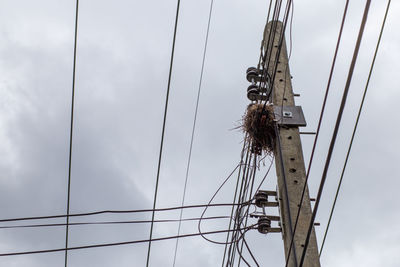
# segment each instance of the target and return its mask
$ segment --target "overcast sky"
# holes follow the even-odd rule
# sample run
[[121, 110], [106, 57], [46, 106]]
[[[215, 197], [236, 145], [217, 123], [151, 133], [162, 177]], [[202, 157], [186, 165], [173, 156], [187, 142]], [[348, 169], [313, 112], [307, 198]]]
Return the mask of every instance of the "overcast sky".
[[[176, 0], [127, 1], [81, 0], [80, 7], [76, 78], [76, 92], [71, 187], [71, 213], [110, 209], [140, 209], [152, 207], [176, 6]], [[0, 218], [66, 214], [66, 205], [75, 5], [73, 0], [0, 0]], [[400, 129], [398, 114], [400, 55], [400, 37], [398, 33], [400, 2], [393, 1], [342, 189], [321, 261], [323, 266], [399, 266], [400, 262], [400, 216], [397, 197], [400, 184], [397, 167]], [[243, 134], [231, 129], [238, 125], [247, 105], [245, 69], [257, 64], [269, 1], [253, 0], [215, 0], [213, 12], [186, 198], [186, 204], [205, 204], [239, 161]], [[210, 1], [182, 0], [179, 21], [157, 207], [180, 206], [182, 195]], [[296, 100], [303, 108], [308, 124], [304, 131], [315, 131], [328, 77], [345, 2], [336, 0], [314, 1], [295, 1], [292, 55], [290, 63], [294, 92], [302, 94]], [[373, 1], [324, 193], [317, 220], [322, 225], [315, 229], [320, 245], [375, 47], [387, 1]], [[363, 12], [365, 0], [352, 0], [350, 5], [319, 143], [309, 183], [311, 197], [315, 197]], [[145, 266], [147, 244], [141, 244], [69, 252], [69, 266]], [[0, 230], [0, 253], [64, 247], [65, 228]], [[147, 239], [150, 225], [96, 226], [70, 226], [70, 246]], [[197, 237], [180, 240], [176, 266], [219, 266], [222, 260], [223, 248]], [[261, 266], [282, 266], [284, 262], [283, 244], [280, 234], [262, 235], [255, 231], [246, 236]], [[0, 266], [49, 267], [64, 266], [64, 252], [46, 254], [0, 258]], [[172, 266], [175, 240], [152, 244], [151, 266]], [[71, 219], [71, 221], [149, 219], [151, 214]], [[177, 224], [155, 224], [154, 237], [176, 235]], [[218, 203], [232, 202], [234, 185], [233, 179], [225, 186], [216, 199]], [[313, 137], [303, 135], [302, 140], [305, 158], [308, 163]], [[227, 220], [205, 224], [205, 230], [219, 230], [227, 227]], [[273, 168], [263, 188], [275, 189], [276, 176]], [[197, 233], [196, 223], [183, 223], [182, 233]], [[160, 213], [156, 218], [178, 218], [179, 212]], [[201, 210], [185, 211], [184, 217], [198, 217]], [[229, 210], [214, 208], [209, 214], [227, 215]], [[261, 168], [258, 179], [267, 171]], [[224, 236], [215, 236], [221, 242]]]

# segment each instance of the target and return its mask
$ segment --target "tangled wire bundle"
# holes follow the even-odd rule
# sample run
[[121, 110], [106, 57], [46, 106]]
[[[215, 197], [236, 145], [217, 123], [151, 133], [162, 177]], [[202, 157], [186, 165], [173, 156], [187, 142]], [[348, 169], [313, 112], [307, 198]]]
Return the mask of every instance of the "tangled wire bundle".
[[274, 115], [273, 106], [269, 105], [259, 104], [250, 104], [244, 117], [242, 127], [244, 131], [248, 133], [248, 140], [252, 147], [252, 151], [260, 155], [263, 150], [267, 154], [272, 154], [274, 145], [275, 132], [274, 127]]

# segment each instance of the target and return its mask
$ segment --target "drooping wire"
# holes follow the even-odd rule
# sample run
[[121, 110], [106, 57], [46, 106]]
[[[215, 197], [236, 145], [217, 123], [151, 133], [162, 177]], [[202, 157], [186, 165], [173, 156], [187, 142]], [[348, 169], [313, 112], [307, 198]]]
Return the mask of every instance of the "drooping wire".
[[[149, 220], [127, 220], [125, 221], [111, 221], [89, 222], [85, 222], [69, 223], [69, 226], [96, 225], [104, 225], [127, 224], [139, 224], [150, 223], [153, 221]], [[0, 229], [7, 229], [30, 228], [54, 227], [66, 226], [66, 223], [54, 223], [52, 224], [40, 224], [20, 225], [16, 225], [0, 226]], [[193, 218], [182, 218], [181, 221], [197, 221], [201, 219], [204, 220], [228, 219], [232, 218], [231, 217], [227, 216], [211, 216], [213, 217]], [[180, 220], [176, 219], [164, 219], [162, 220], [153, 220], [154, 223], [164, 223], [177, 222]]]
[[[207, 210], [209, 206], [212, 206], [212, 204], [211, 204], [214, 199], [219, 192], [226, 183], [232, 176], [239, 167], [241, 164], [239, 163], [234, 169], [222, 183], [213, 195], [209, 201], [207, 206], [204, 209], [201, 215], [201, 217], [202, 219]], [[201, 235], [202, 232], [201, 228], [201, 224], [202, 220], [200, 219], [198, 222], [198, 231]], [[202, 235], [201, 236], [206, 240], [210, 242], [222, 244], [226, 244], [227, 243], [218, 242], [214, 242], [214, 241], [209, 239]], [[237, 204], [233, 203], [230, 205], [240, 205], [238, 206], [247, 205], [251, 203], [249, 202], [245, 203], [241, 203]]]
[[337, 117], [333, 134], [331, 140], [321, 180], [317, 196], [312, 215], [308, 229], [307, 235], [304, 244], [304, 248], [302, 254], [300, 263], [300, 267], [304, 266], [303, 265], [304, 261], [315, 219], [322, 194], [328, 171], [331, 158], [335, 144], [338, 132], [346, 101], [354, 70], [357, 59], [358, 54], [366, 23], [369, 11], [371, 0], [367, 0], [366, 3], [362, 20], [358, 36], [351, 63], [345, 87], [343, 94], [341, 103]]
[[75, 17], [74, 41], [73, 63], [72, 78], [72, 83], [71, 106], [70, 129], [69, 143], [69, 147], [68, 170], [68, 174], [67, 197], [67, 209], [65, 239], [65, 248], [64, 263], [65, 267], [67, 267], [68, 263], [68, 252], [67, 247], [68, 249], [69, 235], [69, 223], [70, 203], [71, 181], [72, 159], [73, 136], [74, 114], [75, 91], [76, 71], [77, 48], [78, 26], [79, 2], [79, 0], [76, 0]]
[[[254, 255], [251, 250], [244, 236], [243, 235], [242, 242], [245, 244], [246, 248], [248, 251], [250, 255], [257, 267], [261, 267], [260, 266]], [[242, 254], [242, 250], [238, 250], [238, 255], [239, 253], [240, 259], [241, 259], [249, 266], [251, 266], [245, 259]], [[240, 266], [240, 262], [239, 260], [239, 265], [237, 266]], [[237, 248], [239, 247], [237, 246], [236, 246]]]
[[367, 80], [362, 98], [353, 131], [349, 146], [347, 152], [345, 160], [340, 177], [333, 204], [330, 213], [327, 225], [325, 230], [324, 235], [319, 254], [320, 258], [323, 250], [327, 235], [335, 208], [339, 192], [340, 191], [344, 175], [346, 169], [352, 146], [357, 129], [360, 117], [363, 107], [366, 95], [368, 90], [369, 84], [375, 63], [375, 62], [380, 44], [388, 13], [390, 6], [391, 0], [388, 1], [385, 13], [380, 32], [370, 69]]
[[[200, 233], [196, 233], [180, 235], [170, 236], [166, 237], [154, 238], [151, 240], [147, 239], [143, 240], [125, 241], [123, 242], [107, 243], [91, 245], [80, 246], [64, 248], [48, 249], [44, 250], [40, 250], [24, 251], [18, 252], [0, 253], [0, 257], [13, 256], [27, 255], [34, 254], [39, 254], [50, 253], [74, 250], [80, 250], [94, 248], [108, 247], [126, 245], [142, 243], [146, 243], [152, 241], [160, 241], [173, 239], [180, 238], [192, 237], [202, 235], [209, 235], [229, 232], [230, 230], [215, 230], [217, 231], [212, 231]], [[250, 226], [247, 228], [240, 229], [245, 231], [251, 230], [253, 226]]]
[[326, 105], [329, 92], [334, 70], [336, 63], [337, 56], [341, 41], [344, 26], [347, 15], [349, 0], [346, 0], [346, 2], [343, 14], [340, 28], [335, 50], [334, 55], [332, 62], [328, 80], [322, 105], [315, 138], [314, 140], [309, 162], [307, 169], [306, 176], [300, 200], [293, 231], [291, 238], [289, 249], [286, 258], [286, 263], [285, 267], [287, 267], [289, 262], [289, 258], [291, 253], [291, 249], [294, 241], [294, 237], [296, 233], [301, 210], [307, 186], [311, 168], [315, 152], [318, 139]]
[[54, 219], [59, 218], [74, 217], [91, 216], [105, 214], [123, 214], [134, 213], [155, 212], [159, 212], [175, 210], [184, 209], [211, 207], [228, 207], [234, 205], [240, 205], [242, 204], [228, 203], [219, 203], [215, 204], [207, 204], [195, 205], [179, 206], [163, 208], [152, 209], [130, 210], [103, 210], [91, 212], [82, 213], [78, 213], [66, 215], [65, 214], [59, 215], [36, 216], [32, 217], [22, 217], [16, 218], [0, 219], [0, 223], [7, 222], [24, 221], [31, 220]]
[[[181, 0], [177, 0], [177, 4], [175, 21], [173, 37], [171, 56], [170, 61], [168, 81], [167, 88], [165, 103], [163, 122], [162, 129], [160, 147], [158, 162], [155, 188], [153, 204], [153, 210], [155, 210], [157, 199], [158, 187], [159, 183], [160, 171], [162, 155], [164, 139], [166, 122], [168, 107], [169, 94], [170, 90], [171, 81], [173, 64], [175, 48], [177, 29], [179, 15], [180, 1]], [[152, 237], [153, 233], [153, 223], [151, 223], [150, 230], [148, 248], [146, 263], [146, 267], [148, 267], [149, 263], [151, 248]], [[152, 216], [153, 221], [155, 216], [155, 211], [153, 211]]]
[[[188, 159], [186, 168], [186, 172], [183, 192], [182, 201], [182, 206], [184, 205], [185, 201], [186, 192], [190, 166], [193, 144], [194, 137], [196, 125], [198, 111], [200, 96], [202, 86], [202, 82], [204, 70], [208, 41], [210, 26], [212, 14], [213, 4], [214, 0], [211, 0], [210, 5], [208, 20], [207, 28], [204, 46], [203, 53], [200, 75], [196, 103], [194, 116], [192, 129], [190, 145]], [[174, 254], [173, 263], [173, 267], [175, 267], [177, 253], [178, 247], [179, 239], [176, 239]], [[178, 229], [177, 233], [180, 234], [181, 226], [181, 220], [178, 224]], [[179, 218], [182, 219], [183, 213], [181, 209]]]

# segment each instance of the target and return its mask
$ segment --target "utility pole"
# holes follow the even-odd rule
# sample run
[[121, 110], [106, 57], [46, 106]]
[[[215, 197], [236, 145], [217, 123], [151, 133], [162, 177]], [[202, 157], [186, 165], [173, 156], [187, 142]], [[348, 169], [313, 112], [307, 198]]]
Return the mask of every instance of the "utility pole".
[[[306, 173], [299, 131], [299, 126], [305, 126], [305, 119], [304, 124], [298, 120], [300, 117], [304, 118], [301, 108], [295, 107], [294, 94], [292, 89], [291, 78], [288, 62], [288, 56], [285, 39], [283, 36], [278, 62], [276, 74], [271, 95], [277, 122], [277, 133], [274, 151], [277, 175], [278, 192], [282, 226], [282, 232], [286, 259], [290, 250], [290, 255], [288, 262], [288, 267], [298, 267], [312, 214], [308, 188], [307, 186], [306, 189], [294, 238], [292, 248], [290, 248], [296, 219], [306, 177]], [[276, 21], [271, 21], [266, 26], [264, 33], [264, 46], [266, 50], [263, 52], [271, 55], [268, 63], [268, 72], [271, 77], [274, 71], [276, 56], [280, 46], [279, 44], [283, 26], [282, 22]], [[318, 248], [316, 238], [315, 231], [313, 228], [303, 267], [320, 267]], [[268, 40], [273, 40], [273, 43], [268, 46]], [[273, 39], [269, 39], [270, 35]]]

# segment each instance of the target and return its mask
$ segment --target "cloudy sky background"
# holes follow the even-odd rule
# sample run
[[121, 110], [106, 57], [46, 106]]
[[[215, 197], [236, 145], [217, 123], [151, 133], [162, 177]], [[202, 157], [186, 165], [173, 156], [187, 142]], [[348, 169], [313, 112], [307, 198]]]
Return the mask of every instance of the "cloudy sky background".
[[[126, 1], [84, 0], [80, 4], [71, 195], [71, 213], [110, 209], [144, 209], [152, 206], [176, 5], [176, 0]], [[12, 1], [0, 0], [0, 218], [65, 214], [66, 202], [75, 2], [63, 0]], [[342, 189], [321, 261], [324, 266], [399, 266], [400, 231], [397, 226], [400, 216], [396, 198], [399, 186], [397, 165], [399, 158], [397, 150], [400, 146], [397, 102], [400, 96], [398, 74], [400, 69], [399, 2], [393, 1]], [[268, 4], [265, 0], [215, 0], [214, 6], [186, 199], [186, 204], [205, 204], [239, 160], [243, 134], [233, 130], [247, 106], [245, 69], [257, 63]], [[158, 208], [180, 205], [184, 181], [210, 1], [182, 0], [181, 5], [158, 199]], [[336, 42], [345, 1], [309, 1], [295, 2], [292, 55], [290, 65], [294, 91], [302, 96], [295, 101], [303, 107], [308, 124], [304, 130], [315, 131]], [[373, 1], [324, 193], [317, 219], [321, 224], [316, 230], [320, 245], [339, 177], [386, 6], [386, 1]], [[315, 197], [356, 39], [365, 1], [355, 0], [350, 3], [349, 12], [316, 156], [310, 177], [310, 194]], [[145, 266], [147, 244], [140, 244], [69, 252], [69, 266]], [[65, 228], [0, 230], [0, 253], [64, 247]], [[118, 225], [114, 226], [74, 226], [70, 228], [70, 246], [144, 239], [148, 238], [149, 225]], [[209, 243], [199, 237], [180, 240], [176, 266], [218, 266], [222, 262], [223, 247]], [[253, 231], [246, 238], [262, 266], [282, 266], [284, 262], [283, 245], [279, 234], [263, 236]], [[64, 266], [64, 252], [47, 254], [0, 258], [0, 266]], [[175, 240], [152, 244], [151, 266], [172, 266]], [[76, 219], [70, 221], [149, 219], [151, 214], [143, 215], [124, 215]], [[154, 237], [176, 235], [177, 224], [156, 224]], [[232, 202], [234, 179], [217, 196], [217, 203]], [[313, 136], [302, 136], [303, 150], [308, 163]], [[223, 229], [227, 224], [227, 220], [205, 224], [205, 230]], [[274, 189], [276, 184], [275, 170], [272, 170], [264, 187]], [[196, 233], [195, 223], [183, 223], [182, 233]], [[156, 218], [178, 218], [179, 212], [160, 214]], [[199, 210], [185, 212], [183, 216], [194, 217], [201, 215]], [[215, 208], [208, 214], [228, 214], [228, 210]], [[264, 167], [257, 178], [266, 173]]]

